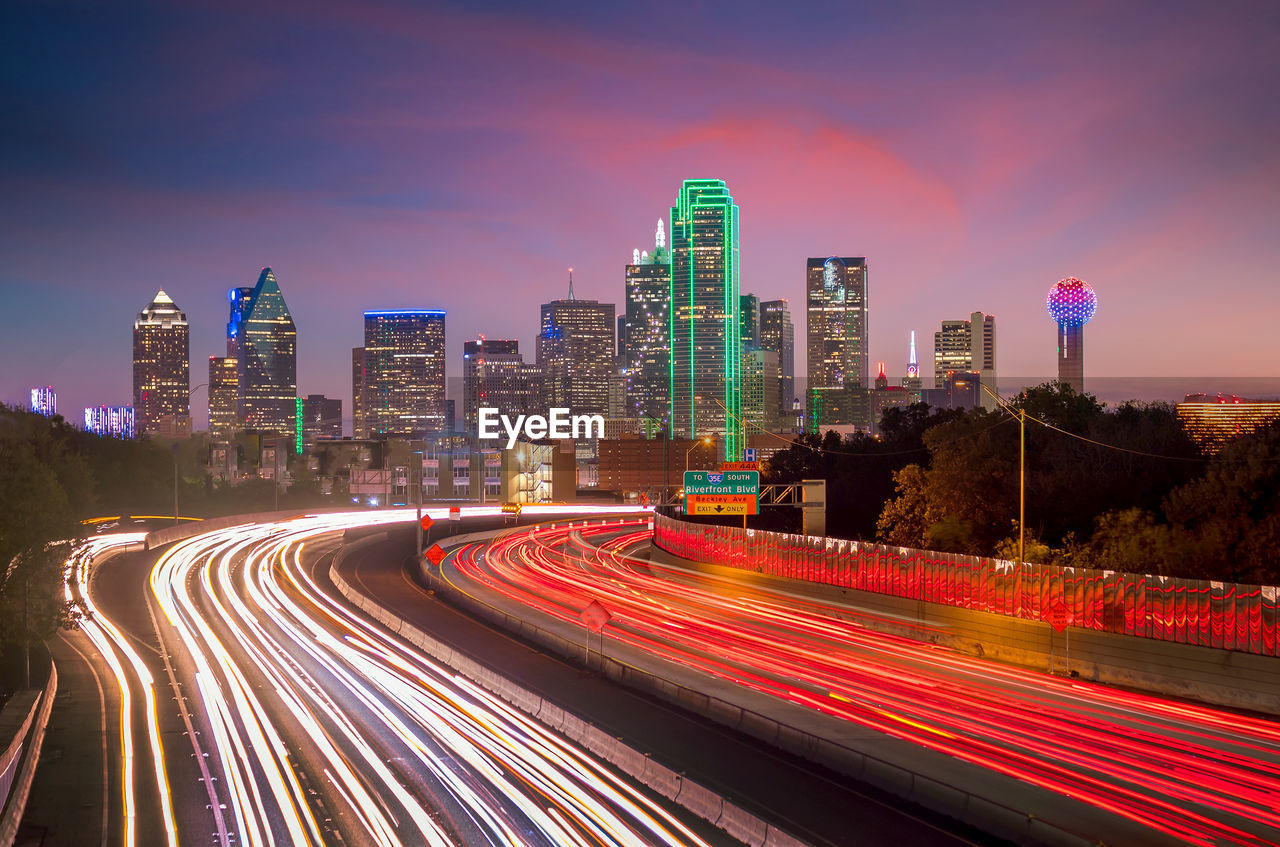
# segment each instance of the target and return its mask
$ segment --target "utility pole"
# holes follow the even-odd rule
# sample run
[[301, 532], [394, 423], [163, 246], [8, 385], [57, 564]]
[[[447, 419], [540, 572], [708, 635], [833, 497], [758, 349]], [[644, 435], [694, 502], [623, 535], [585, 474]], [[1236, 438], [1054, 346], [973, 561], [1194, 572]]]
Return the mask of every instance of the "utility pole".
[[1025, 563], [1024, 546], [1025, 504], [1025, 425], [1026, 413], [1025, 409], [1019, 409], [1020, 435], [1020, 478], [1019, 509], [1019, 565]]

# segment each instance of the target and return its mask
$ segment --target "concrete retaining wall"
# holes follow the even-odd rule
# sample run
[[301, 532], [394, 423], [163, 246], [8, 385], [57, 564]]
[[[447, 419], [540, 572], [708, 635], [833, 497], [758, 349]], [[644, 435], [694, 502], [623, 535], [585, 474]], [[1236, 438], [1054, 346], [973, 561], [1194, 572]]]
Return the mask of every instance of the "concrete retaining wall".
[[[381, 607], [347, 583], [338, 570], [342, 560], [350, 551], [385, 539], [387, 533], [376, 533], [345, 545], [331, 567], [330, 575], [335, 585], [347, 599], [371, 617], [432, 657], [556, 731], [573, 740], [633, 778], [698, 815], [734, 837], [753, 847], [804, 847], [802, 842], [722, 797], [666, 767], [552, 702], [510, 681]], [[451, 537], [439, 542], [445, 548], [493, 536], [492, 531]], [[529, 624], [523, 634], [528, 637], [541, 631]], [[585, 657], [581, 646], [574, 645], [578, 659]]]
[[23, 816], [40, 755], [50, 713], [57, 690], [57, 667], [51, 662], [48, 681], [42, 691], [22, 692], [14, 697], [0, 714], [0, 722], [6, 722], [12, 709], [21, 718], [11, 721], [18, 724], [17, 730], [1, 743], [6, 743], [5, 751], [0, 754], [0, 774], [7, 773], [16, 764], [7, 798], [0, 798], [3, 810], [0, 814], [0, 847], [10, 847], [13, 843]]
[[[885, 617], [850, 614], [849, 618], [877, 630], [936, 643], [968, 654], [1047, 671], [1052, 654], [1059, 672], [1065, 671], [1068, 638], [1070, 667], [1080, 678], [1254, 711], [1280, 715], [1280, 658], [1068, 627], [1066, 633], [1056, 633], [1049, 624], [864, 591], [752, 573], [752, 581], [856, 607]], [[683, 559], [654, 545], [650, 557], [657, 562], [734, 578], [743, 578], [743, 570]]]

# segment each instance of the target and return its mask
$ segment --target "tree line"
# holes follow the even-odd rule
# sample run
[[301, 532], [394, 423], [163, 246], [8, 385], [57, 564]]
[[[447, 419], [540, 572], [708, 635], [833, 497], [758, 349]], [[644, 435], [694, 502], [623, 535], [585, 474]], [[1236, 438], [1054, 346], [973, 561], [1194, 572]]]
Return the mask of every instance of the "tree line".
[[[1107, 409], [1093, 397], [1054, 382], [1026, 390], [1009, 403], [1009, 410], [937, 411], [923, 405], [885, 411], [880, 437], [807, 434], [769, 461], [764, 482], [822, 478], [828, 483], [827, 531], [835, 536], [950, 552], [1018, 559], [1019, 490], [1025, 485], [1024, 559], [1035, 562], [1257, 584], [1280, 584], [1280, 423], [1233, 440], [1216, 454], [1206, 455], [1188, 438], [1171, 404], [1131, 402]], [[762, 516], [762, 524], [789, 530], [798, 518], [781, 509]], [[1025, 435], [1025, 476], [1020, 469], [1020, 439]]]
[[63, 594], [63, 566], [74, 542], [88, 531], [82, 521], [96, 516], [173, 515], [175, 479], [181, 515], [203, 517], [268, 510], [317, 507], [335, 502], [338, 496], [322, 497], [317, 479], [306, 471], [305, 461], [294, 459], [294, 484], [277, 492], [271, 480], [249, 479], [234, 485], [214, 481], [207, 471], [208, 439], [115, 439], [81, 431], [59, 416], [47, 417], [0, 403], [0, 647], [38, 642], [53, 636], [60, 627], [74, 626], [74, 615]]

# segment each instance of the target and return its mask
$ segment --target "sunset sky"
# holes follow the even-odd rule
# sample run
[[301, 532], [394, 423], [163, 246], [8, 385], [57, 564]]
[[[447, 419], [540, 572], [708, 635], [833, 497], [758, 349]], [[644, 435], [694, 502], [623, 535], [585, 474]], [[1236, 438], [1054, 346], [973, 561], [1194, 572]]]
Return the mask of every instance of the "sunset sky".
[[[195, 3], [6, 2], [1, 12], [0, 289], [11, 318], [0, 340], [0, 401], [25, 404], [30, 386], [52, 384], [69, 419], [87, 404], [131, 402], [131, 321], [162, 287], [191, 319], [192, 386], [205, 382], [208, 356], [223, 354], [228, 287], [253, 285], [262, 266], [272, 266], [299, 328], [299, 392], [340, 397], [350, 417], [350, 347], [361, 344], [364, 309], [442, 308], [448, 311], [449, 374], [460, 374], [462, 341], [476, 336], [516, 337], [531, 361], [540, 303], [564, 295], [570, 265], [578, 296], [623, 304], [623, 267], [651, 238], [685, 177], [724, 178], [741, 209], [742, 291], [792, 301], [799, 373], [803, 375], [804, 269], [807, 256], [868, 257], [871, 354], [896, 380], [904, 371], [909, 330], [916, 330], [926, 376], [938, 323], [979, 309], [996, 315], [1001, 375], [1053, 375], [1055, 335], [1043, 301], [1054, 281], [1073, 274], [1095, 286], [1100, 310], [1086, 330], [1086, 376], [1280, 375], [1280, 5], [1274, 2], [850, 3], [511, 4], [223, 0]], [[197, 426], [204, 426], [206, 391], [192, 399]]]

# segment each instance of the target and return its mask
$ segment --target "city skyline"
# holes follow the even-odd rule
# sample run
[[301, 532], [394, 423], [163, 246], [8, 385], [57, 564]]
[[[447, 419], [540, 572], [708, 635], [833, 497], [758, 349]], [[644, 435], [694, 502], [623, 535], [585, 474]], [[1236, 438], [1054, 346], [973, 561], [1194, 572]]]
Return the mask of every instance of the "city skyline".
[[[38, 314], [55, 302], [64, 316], [56, 325], [17, 325], [0, 344], [6, 364], [0, 400], [22, 404], [33, 385], [54, 385], [66, 411], [130, 400], [128, 321], [160, 285], [188, 311], [195, 384], [221, 349], [222, 296], [270, 264], [288, 293], [300, 335], [298, 393], [349, 397], [349, 349], [360, 343], [362, 311], [382, 307], [447, 309], [457, 337], [511, 337], [533, 350], [536, 306], [559, 293], [565, 268], [575, 266], [580, 298], [623, 303], [623, 263], [684, 178], [723, 178], [742, 207], [742, 292], [792, 302], [799, 334], [805, 256], [864, 254], [875, 268], [870, 356], [899, 377], [906, 336], [977, 309], [1000, 316], [1002, 373], [1051, 376], [1057, 368], [1044, 331], [1043, 290], [1059, 278], [1078, 275], [1105, 291], [1107, 312], [1089, 327], [1089, 376], [1271, 376], [1276, 358], [1264, 307], [1280, 250], [1267, 235], [1280, 169], [1277, 116], [1258, 108], [1275, 73], [1276, 12], [1248, 2], [1214, 10], [1135, 4], [1107, 11], [992, 7], [1000, 15], [972, 16], [940, 5], [911, 14], [872, 7], [747, 14], [652, 41], [642, 11], [416, 11], [381, 2], [352, 13], [322, 2], [301, 28], [287, 14], [248, 7], [78, 11], [75, 17], [24, 5], [5, 10], [7, 28], [27, 36], [6, 63], [18, 131], [0, 142], [6, 183], [0, 287], [18, 310]], [[810, 38], [816, 24], [851, 32], [849, 52], [814, 57]], [[1199, 331], [1171, 351], [1154, 342], [1195, 307]], [[707, 97], [693, 108], [652, 94], [693, 78]], [[509, 54], [487, 70], [476, 46], [496, 38]], [[378, 58], [316, 74], [335, 52]], [[1215, 291], [1214, 308], [1197, 309], [1206, 274]], [[197, 426], [203, 424], [207, 393], [192, 398]], [[460, 347], [448, 350], [449, 376], [460, 374]], [[289, 51], [272, 50], [282, 30], [294, 37]], [[695, 31], [728, 50], [715, 59]]]

